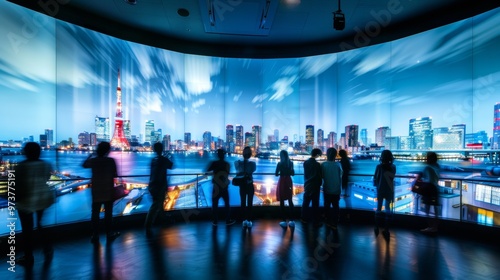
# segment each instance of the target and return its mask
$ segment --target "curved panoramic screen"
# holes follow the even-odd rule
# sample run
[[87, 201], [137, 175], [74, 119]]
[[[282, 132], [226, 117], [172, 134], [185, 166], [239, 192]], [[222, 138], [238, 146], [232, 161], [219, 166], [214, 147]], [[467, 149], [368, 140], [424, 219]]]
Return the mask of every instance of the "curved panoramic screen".
[[[491, 163], [493, 151], [500, 148], [500, 38], [498, 9], [478, 16], [396, 41], [333, 54], [290, 59], [237, 59], [188, 55], [121, 40], [47, 17], [5, 2], [0, 2], [0, 79], [2, 175], [6, 178], [13, 165], [24, 158], [19, 152], [24, 142], [35, 141], [45, 147], [41, 157], [53, 165], [55, 179], [68, 180], [56, 185], [59, 196], [50, 222], [58, 223], [89, 218], [90, 208], [88, 186], [89, 170], [80, 166], [100, 141], [110, 141], [114, 149], [110, 156], [116, 159], [120, 175], [132, 191], [129, 197], [117, 202], [116, 214], [147, 211], [151, 200], [145, 189], [148, 179], [152, 143], [162, 142], [175, 161], [169, 180], [170, 187], [165, 202], [165, 210], [211, 206], [211, 182], [204, 174], [210, 161], [215, 159], [213, 151], [221, 147], [228, 152], [227, 160], [231, 163], [231, 172], [235, 172], [233, 161], [240, 159], [243, 147], [251, 146], [257, 166], [255, 205], [276, 205], [275, 190], [277, 178], [274, 174], [280, 150], [287, 150], [293, 159], [296, 173], [294, 179], [296, 205], [300, 205], [303, 185], [302, 162], [314, 147], [325, 150], [330, 147], [347, 150], [353, 161], [355, 177], [351, 178], [351, 201], [342, 200], [342, 207], [373, 209], [375, 197], [370, 175], [374, 172], [378, 154], [384, 149], [392, 149], [398, 160], [397, 175], [405, 175], [421, 168], [418, 161], [426, 150], [437, 150], [443, 157], [442, 164], [467, 176]], [[401, 178], [397, 212], [418, 212], [411, 198], [405, 179]], [[480, 197], [470, 194], [472, 199], [500, 205], [500, 193], [490, 188]], [[231, 205], [239, 205], [238, 188], [230, 186]], [[485, 150], [471, 155], [460, 152], [467, 149]], [[488, 212], [479, 218], [490, 222]], [[451, 183], [451, 192], [459, 190]], [[449, 218], [456, 218], [450, 209]]]

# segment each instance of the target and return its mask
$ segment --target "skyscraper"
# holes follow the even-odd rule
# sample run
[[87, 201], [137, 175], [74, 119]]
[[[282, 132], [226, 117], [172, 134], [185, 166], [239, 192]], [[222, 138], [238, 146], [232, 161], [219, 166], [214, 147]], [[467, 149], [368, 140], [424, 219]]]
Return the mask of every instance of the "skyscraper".
[[409, 124], [409, 136], [413, 138], [413, 143], [410, 149], [426, 150], [432, 148], [432, 139], [433, 135], [432, 126], [432, 117], [424, 117], [420, 118], [410, 119]]
[[330, 132], [328, 135], [328, 141], [327, 146], [328, 148], [332, 147], [335, 147], [336, 142], [336, 138], [337, 134], [334, 132]]
[[457, 148], [460, 149], [466, 148], [465, 147], [465, 143], [466, 125], [464, 124], [454, 124], [449, 130], [449, 132], [457, 135], [458, 139], [458, 144]]
[[345, 127], [345, 131], [346, 143], [348, 147], [358, 147], [359, 145], [359, 141], [358, 137], [359, 133], [359, 129], [358, 125], [349, 125]]
[[130, 150], [130, 145], [128, 141], [125, 136], [123, 124], [122, 101], [121, 95], [120, 76], [120, 72], [118, 69], [118, 83], [116, 92], [117, 100], [114, 131], [113, 136], [110, 143], [111, 147], [124, 150]]
[[391, 130], [389, 127], [385, 126], [386, 127], [380, 127], [376, 129], [375, 134], [375, 143], [380, 147], [386, 147], [387, 145], [387, 139], [385, 138], [391, 137]]
[[49, 146], [49, 147], [54, 145], [53, 130], [51, 129], [45, 129], [45, 134], [47, 137], [47, 146]]
[[184, 135], [184, 142], [187, 148], [188, 147], [191, 145], [191, 133], [189, 132], [185, 132]]
[[147, 120], [145, 123], [145, 137], [144, 141], [149, 143], [152, 144], [152, 137], [154, 134], [154, 120]]
[[255, 125], [253, 126], [252, 127], [253, 144], [252, 148], [254, 148], [254, 151], [259, 151], [261, 143], [261, 141], [262, 127], [258, 125]]
[[492, 149], [500, 149], [500, 103], [496, 103], [494, 106], [494, 111], [493, 130], [493, 134], [492, 141], [491, 145]]
[[324, 131], [322, 129], [318, 129], [317, 132], [317, 145], [320, 149], [324, 150], [322, 149], [324, 145], [323, 141], [324, 139]]
[[107, 118], [96, 116], [95, 119], [95, 128], [96, 138], [97, 142], [108, 141], [110, 140], [110, 122], [109, 118]]
[[240, 153], [243, 151], [244, 145], [244, 136], [243, 126], [241, 125], [236, 125], [235, 130], [236, 128], [235, 135], [235, 152]]
[[234, 135], [234, 130], [233, 125], [227, 125], [226, 128], [226, 151], [229, 153], [233, 153], [235, 148]]
[[314, 125], [306, 125], [305, 138], [306, 151], [309, 152], [311, 152], [313, 148], [314, 144]]
[[361, 143], [360, 144], [366, 147], [367, 145], [368, 147], [368, 136], [367, 138], [368, 133], [366, 128], [362, 129], [361, 129], [360, 133], [360, 137]]
[[203, 150], [211, 150], [212, 136], [210, 131], [205, 131], [203, 134]]

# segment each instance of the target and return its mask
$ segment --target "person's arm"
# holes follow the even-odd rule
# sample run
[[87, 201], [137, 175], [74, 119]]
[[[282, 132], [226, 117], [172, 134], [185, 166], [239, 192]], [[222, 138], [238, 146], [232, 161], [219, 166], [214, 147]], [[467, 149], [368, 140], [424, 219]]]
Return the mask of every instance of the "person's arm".
[[373, 185], [377, 187], [379, 186], [380, 169], [380, 165], [377, 165], [376, 168], [373, 178]]
[[290, 161], [291, 175], [292, 176], [294, 176], [295, 175], [293, 163], [294, 162]]
[[90, 154], [89, 155], [83, 163], [82, 166], [85, 168], [91, 168], [92, 166], [91, 161], [91, 157], [92, 159], [93, 155], [92, 153]]
[[280, 162], [278, 162], [276, 166], [275, 175], [275, 176], [279, 176], [280, 174]]

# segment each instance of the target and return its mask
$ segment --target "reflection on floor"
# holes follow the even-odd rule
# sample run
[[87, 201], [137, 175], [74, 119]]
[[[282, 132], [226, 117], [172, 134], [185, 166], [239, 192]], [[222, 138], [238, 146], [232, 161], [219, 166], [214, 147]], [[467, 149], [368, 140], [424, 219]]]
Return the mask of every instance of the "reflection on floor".
[[290, 228], [283, 230], [279, 225], [279, 220], [257, 220], [251, 230], [242, 230], [241, 223], [227, 227], [219, 222], [219, 227], [213, 227], [209, 221], [195, 221], [173, 224], [155, 229], [151, 235], [146, 235], [142, 228], [133, 227], [124, 229], [121, 236], [112, 243], [107, 243], [103, 235], [98, 245], [92, 245], [86, 235], [74, 236], [56, 243], [52, 262], [45, 262], [41, 249], [36, 251], [34, 267], [31, 271], [17, 265], [15, 273], [9, 271], [5, 255], [1, 256], [0, 279], [212, 279], [500, 279], [500, 254], [497, 247], [472, 240], [468, 240], [442, 235], [430, 236], [414, 230], [393, 228], [388, 241], [381, 235], [376, 238], [371, 225], [349, 224], [340, 225], [337, 233], [326, 227], [316, 228], [298, 223], [294, 230]]

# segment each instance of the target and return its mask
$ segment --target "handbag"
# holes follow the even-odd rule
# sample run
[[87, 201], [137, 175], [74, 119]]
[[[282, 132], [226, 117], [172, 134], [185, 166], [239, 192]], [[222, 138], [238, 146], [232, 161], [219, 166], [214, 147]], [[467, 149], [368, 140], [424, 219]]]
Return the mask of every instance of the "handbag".
[[119, 184], [115, 186], [113, 191], [113, 200], [117, 200], [122, 198], [128, 195], [129, 191], [127, 190], [123, 184]]
[[435, 187], [432, 183], [426, 182], [423, 181], [418, 179], [419, 180], [415, 180], [415, 182], [412, 186], [411, 191], [417, 194], [424, 196], [430, 196], [432, 193]]
[[[244, 186], [249, 184], [253, 181], [249, 178], [251, 177], [244, 171], [239, 173], [233, 178], [232, 183], [235, 186]], [[243, 170], [245, 170], [245, 162], [244, 160]]]

